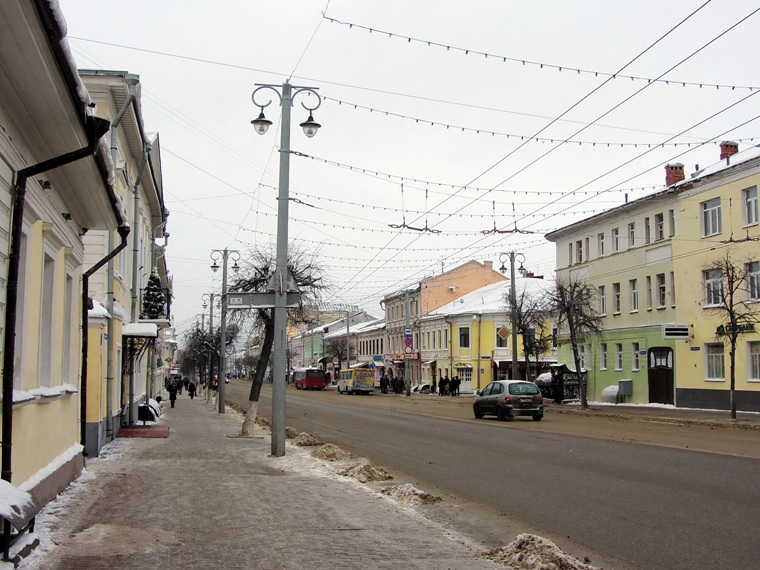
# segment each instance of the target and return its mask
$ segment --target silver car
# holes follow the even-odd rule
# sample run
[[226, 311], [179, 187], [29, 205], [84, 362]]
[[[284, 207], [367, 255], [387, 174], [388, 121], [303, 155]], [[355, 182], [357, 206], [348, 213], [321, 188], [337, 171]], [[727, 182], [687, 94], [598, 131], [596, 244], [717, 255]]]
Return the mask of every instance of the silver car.
[[540, 421], [543, 417], [544, 405], [543, 398], [539, 389], [534, 383], [526, 381], [509, 380], [493, 381], [481, 391], [477, 393], [477, 397], [473, 405], [473, 411], [476, 419], [480, 419], [487, 415], [496, 415], [500, 421], [512, 420], [517, 416], [532, 416], [533, 420]]

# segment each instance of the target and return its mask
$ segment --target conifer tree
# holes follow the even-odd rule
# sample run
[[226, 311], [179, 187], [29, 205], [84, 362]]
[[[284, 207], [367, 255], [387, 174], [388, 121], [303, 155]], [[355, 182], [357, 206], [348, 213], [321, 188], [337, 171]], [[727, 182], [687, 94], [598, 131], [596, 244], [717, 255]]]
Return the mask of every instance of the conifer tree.
[[157, 319], [164, 313], [165, 305], [165, 301], [159, 277], [154, 270], [150, 276], [143, 295], [143, 314], [149, 319]]

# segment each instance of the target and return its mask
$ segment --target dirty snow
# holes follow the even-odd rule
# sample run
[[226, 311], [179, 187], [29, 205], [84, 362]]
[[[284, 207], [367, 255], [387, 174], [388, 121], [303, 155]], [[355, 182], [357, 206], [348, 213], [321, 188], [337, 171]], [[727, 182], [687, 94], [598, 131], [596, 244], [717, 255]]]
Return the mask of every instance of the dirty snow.
[[329, 461], [335, 461], [353, 458], [353, 454], [331, 443], [328, 443], [323, 446], [315, 450], [311, 453], [312, 457]]
[[350, 477], [355, 479], [362, 483], [365, 483], [375, 481], [384, 481], [393, 479], [393, 476], [384, 469], [372, 466], [368, 463], [360, 463], [341, 470], [338, 474], [342, 476]]
[[516, 570], [596, 570], [596, 568], [566, 554], [551, 541], [539, 536], [528, 534], [520, 534], [513, 542], [506, 546], [486, 552], [484, 557]]
[[401, 503], [411, 506], [416, 506], [436, 503], [442, 501], [442, 497], [433, 495], [420, 490], [408, 483], [400, 485], [383, 488], [380, 492], [384, 495], [388, 496]]

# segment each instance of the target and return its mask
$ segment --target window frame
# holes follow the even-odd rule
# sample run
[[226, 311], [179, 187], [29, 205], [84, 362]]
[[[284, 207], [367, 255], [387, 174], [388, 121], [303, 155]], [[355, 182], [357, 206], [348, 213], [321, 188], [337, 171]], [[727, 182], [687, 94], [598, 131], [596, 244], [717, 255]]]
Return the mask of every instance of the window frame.
[[703, 280], [704, 292], [703, 307], [719, 307], [723, 304], [724, 294], [723, 274], [721, 269], [708, 269], [703, 271]]
[[616, 253], [620, 251], [619, 234], [619, 228], [613, 228], [611, 232], [612, 249], [612, 253]]
[[619, 282], [617, 282], [612, 284], [613, 290], [612, 292], [613, 296], [613, 314], [620, 314], [622, 306], [621, 297], [621, 287]]
[[598, 286], [599, 304], [600, 315], [603, 316], [607, 314], [606, 291], [605, 285]]
[[[725, 345], [722, 343], [705, 343], [705, 381], [725, 381]], [[719, 372], [721, 375], [713, 375], [712, 372]]]
[[615, 371], [623, 371], [623, 347], [622, 343], [615, 343]]
[[630, 248], [634, 248], [635, 246], [635, 222], [632, 222], [628, 224], [628, 247]]
[[640, 371], [640, 342], [631, 342], [631, 353], [632, 357], [631, 368], [632, 371]]
[[754, 302], [760, 301], [760, 261], [755, 260], [748, 263], [746, 268], [747, 274], [747, 288], [748, 300]]
[[758, 225], [760, 221], [758, 206], [758, 190], [756, 185], [742, 190], [742, 198], [744, 222], [744, 226]]
[[629, 280], [630, 300], [630, 312], [634, 313], [639, 311], [638, 279], [634, 278]]
[[656, 280], [658, 299], [658, 304], [657, 308], [660, 309], [666, 308], [667, 304], [667, 293], [665, 276], [664, 272], [656, 275]]
[[710, 237], [722, 234], [722, 218], [721, 201], [720, 197], [715, 197], [700, 204], [700, 209], [702, 228], [702, 237]]
[[607, 343], [600, 343], [600, 370], [607, 370], [608, 364], [608, 360]]

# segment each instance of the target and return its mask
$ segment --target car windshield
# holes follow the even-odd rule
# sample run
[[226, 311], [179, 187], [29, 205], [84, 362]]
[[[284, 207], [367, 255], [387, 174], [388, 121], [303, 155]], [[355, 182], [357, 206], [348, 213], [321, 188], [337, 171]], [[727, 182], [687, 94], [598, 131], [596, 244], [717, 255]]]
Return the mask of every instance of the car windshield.
[[509, 393], [513, 395], [538, 395], [539, 391], [538, 387], [534, 384], [525, 382], [527, 383], [517, 383], [509, 384]]

